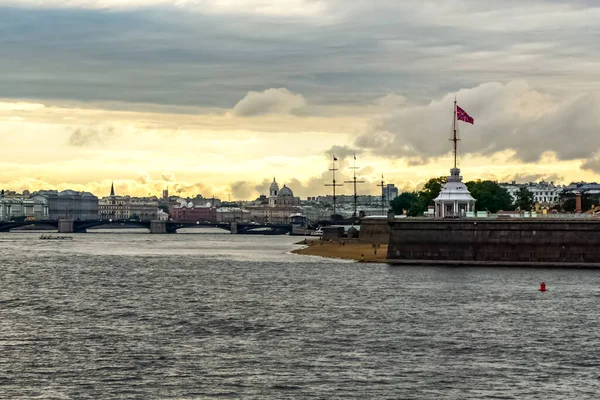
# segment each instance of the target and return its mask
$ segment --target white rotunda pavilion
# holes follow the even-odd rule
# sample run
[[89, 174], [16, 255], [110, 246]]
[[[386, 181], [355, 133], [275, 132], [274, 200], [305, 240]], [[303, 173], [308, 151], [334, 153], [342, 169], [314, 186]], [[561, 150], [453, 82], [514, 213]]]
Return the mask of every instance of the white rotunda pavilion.
[[460, 169], [456, 168], [452, 168], [446, 184], [442, 188], [438, 197], [434, 200], [435, 206], [435, 216], [443, 218], [446, 217], [465, 217], [467, 212], [475, 211], [475, 200], [471, 195], [467, 187], [462, 181], [462, 176], [460, 176]]
[[[456, 218], [465, 217], [467, 213], [475, 211], [475, 200], [471, 195], [467, 187], [462, 181], [462, 176], [460, 176], [460, 170], [457, 166], [457, 144], [458, 140], [457, 133], [457, 103], [455, 98], [454, 105], [453, 134], [452, 140], [454, 145], [453, 148], [454, 166], [450, 171], [450, 175], [447, 179], [447, 183], [442, 188], [438, 196], [434, 201], [435, 207], [434, 213], [435, 217], [445, 218], [448, 217]], [[472, 124], [474, 120], [467, 115], [468, 119], [462, 119]]]

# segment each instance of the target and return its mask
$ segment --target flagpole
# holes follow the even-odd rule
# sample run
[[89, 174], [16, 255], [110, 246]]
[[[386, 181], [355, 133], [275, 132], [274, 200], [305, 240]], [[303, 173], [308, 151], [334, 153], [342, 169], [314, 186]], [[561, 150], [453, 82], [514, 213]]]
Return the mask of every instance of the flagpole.
[[456, 170], [457, 166], [457, 118], [456, 120], [457, 114], [457, 102], [456, 97], [455, 95], [454, 106], [453, 127], [453, 136], [454, 156], [454, 167]]

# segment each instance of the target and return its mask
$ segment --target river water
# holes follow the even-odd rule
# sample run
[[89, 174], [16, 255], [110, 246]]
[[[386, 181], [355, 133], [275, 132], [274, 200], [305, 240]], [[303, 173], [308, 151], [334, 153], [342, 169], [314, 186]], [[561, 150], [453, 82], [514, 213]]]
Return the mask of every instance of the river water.
[[[600, 271], [580, 270], [408, 267], [367, 264], [288, 254], [297, 238], [282, 236], [256, 236], [201, 234], [154, 235], [144, 234], [73, 234], [74, 241], [39, 241], [39, 233], [0, 233], [0, 399], [283, 399], [575, 399], [597, 398], [600, 392]], [[538, 292], [539, 282], [546, 281], [549, 292]]]

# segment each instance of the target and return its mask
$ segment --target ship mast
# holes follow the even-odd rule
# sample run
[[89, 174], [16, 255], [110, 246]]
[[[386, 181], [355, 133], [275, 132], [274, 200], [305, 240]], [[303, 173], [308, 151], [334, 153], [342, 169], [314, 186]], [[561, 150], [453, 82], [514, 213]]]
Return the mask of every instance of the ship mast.
[[[382, 215], [386, 214], [385, 213], [385, 191], [384, 193], [385, 183], [384, 178], [382, 173], [381, 178], [381, 184], [376, 185], [382, 188], [381, 204], [382, 210]], [[388, 198], [389, 196], [389, 188], [388, 190]]]
[[365, 182], [361, 180], [357, 180], [356, 173], [356, 169], [357, 171], [358, 167], [356, 167], [356, 156], [354, 152], [353, 159], [354, 157], [354, 162], [353, 167], [350, 167], [350, 169], [353, 169], [353, 180], [345, 181], [343, 182], [346, 183], [353, 183], [354, 185], [354, 210], [353, 217], [357, 217], [357, 206], [358, 202], [357, 187], [357, 183], [363, 183]]
[[336, 182], [335, 175], [335, 171], [339, 170], [335, 167], [335, 161], [337, 161], [337, 159], [334, 154], [333, 156], [332, 154], [333, 161], [332, 162], [332, 168], [328, 170], [332, 171], [332, 184], [325, 184], [325, 186], [327, 186], [332, 187], [333, 191], [333, 213], [332, 220], [335, 220], [336, 216], [336, 187], [344, 186], [341, 184], [337, 184]]

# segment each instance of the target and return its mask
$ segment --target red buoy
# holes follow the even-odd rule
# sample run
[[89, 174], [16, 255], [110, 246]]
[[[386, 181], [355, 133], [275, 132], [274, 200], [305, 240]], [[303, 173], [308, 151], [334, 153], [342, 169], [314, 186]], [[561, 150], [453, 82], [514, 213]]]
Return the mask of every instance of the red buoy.
[[541, 282], [540, 286], [539, 291], [544, 292], [546, 291], [546, 286], [545, 282]]

